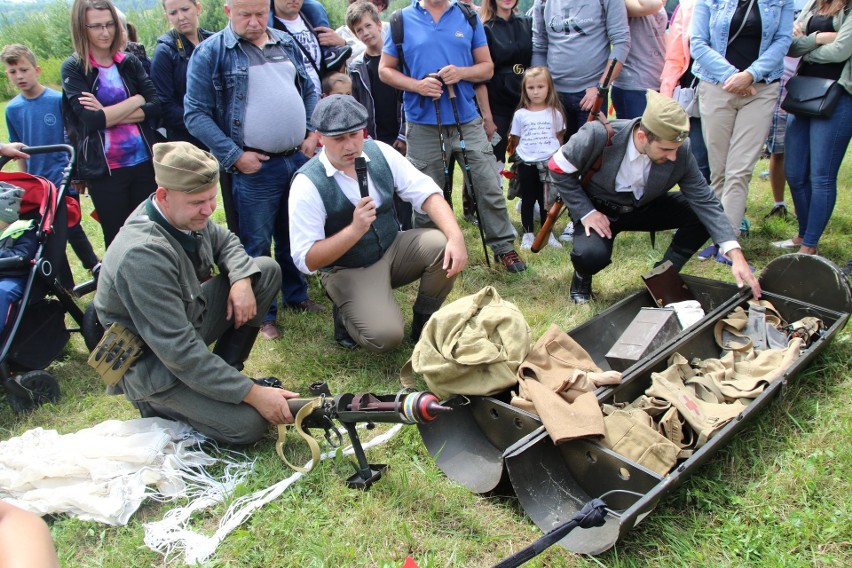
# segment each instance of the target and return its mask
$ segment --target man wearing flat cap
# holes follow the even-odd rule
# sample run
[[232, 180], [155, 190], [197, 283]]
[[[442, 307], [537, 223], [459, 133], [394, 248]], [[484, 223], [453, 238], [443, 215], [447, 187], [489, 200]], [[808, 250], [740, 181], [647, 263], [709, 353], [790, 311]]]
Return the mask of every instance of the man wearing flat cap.
[[[216, 207], [219, 171], [217, 159], [187, 142], [156, 143], [152, 152], [157, 190], [133, 212], [104, 256], [94, 303], [99, 320], [105, 328], [117, 321], [144, 342], [144, 355], [131, 366], [111, 392], [124, 393], [144, 417], [158, 416], [185, 421], [204, 434], [221, 442], [239, 444], [253, 443], [267, 432], [268, 423], [278, 424], [293, 421], [285, 399], [296, 395], [286, 390], [260, 386], [240, 372], [259, 332], [262, 317], [281, 285], [281, 273], [277, 263], [269, 257], [249, 258], [237, 236], [209, 220]], [[215, 341], [212, 353], [207, 346]]]
[[[411, 338], [417, 340], [426, 321], [441, 305], [451, 290], [456, 276], [467, 264], [467, 253], [462, 233], [439, 187], [390, 146], [373, 140], [364, 140], [363, 131], [367, 123], [367, 110], [351, 96], [333, 95], [319, 101], [312, 117], [323, 145], [323, 151], [302, 167], [294, 178], [289, 200], [290, 214], [301, 222], [290, 226], [291, 249], [294, 262], [305, 274], [320, 271], [321, 282], [334, 305], [335, 340], [345, 347], [361, 346], [373, 352], [385, 352], [399, 345], [404, 337], [404, 318], [392, 294], [393, 289], [419, 280], [418, 294], [414, 303]], [[414, 210], [429, 217], [438, 228], [401, 231], [393, 200], [394, 194], [412, 205]], [[366, 161], [366, 171], [358, 174], [355, 163], [360, 157]]]
[[[678, 272], [711, 235], [732, 263], [732, 272], [739, 286], [748, 283], [757, 298], [760, 294], [760, 288], [743, 254], [720, 203], [701, 174], [689, 148], [689, 117], [677, 102], [650, 89], [647, 93], [647, 107], [641, 118], [625, 121], [612, 121], [614, 134], [608, 146], [606, 127], [600, 121], [588, 122], [551, 158], [549, 166], [553, 173], [554, 183], [575, 224], [575, 235], [571, 255], [574, 271], [570, 289], [571, 300], [579, 304], [590, 302], [592, 295], [592, 276], [610, 264], [615, 235], [623, 231], [657, 231], [677, 229], [661, 261], [671, 261]], [[601, 157], [601, 165], [584, 188], [580, 180]], [[681, 191], [670, 191], [676, 184]]]

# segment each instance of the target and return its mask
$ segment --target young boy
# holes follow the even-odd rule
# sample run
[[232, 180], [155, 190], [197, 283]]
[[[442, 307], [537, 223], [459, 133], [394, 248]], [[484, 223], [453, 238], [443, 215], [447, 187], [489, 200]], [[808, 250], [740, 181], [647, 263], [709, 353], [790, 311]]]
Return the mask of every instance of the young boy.
[[323, 78], [322, 83], [323, 98], [335, 94], [352, 96], [352, 82], [349, 76], [344, 73], [334, 73]]
[[[348, 27], [365, 46], [365, 51], [354, 59], [349, 66], [349, 73], [352, 83], [352, 96], [368, 110], [367, 132], [370, 137], [388, 144], [403, 154], [406, 154], [405, 122], [401, 92], [379, 80], [378, 67], [384, 42], [378, 8], [368, 0], [361, 0], [350, 5], [346, 12], [346, 22]], [[402, 230], [406, 230], [412, 227], [412, 209], [410, 204], [395, 198], [397, 214]]]
[[402, 153], [406, 151], [405, 134], [405, 124], [402, 108], [400, 92], [381, 81], [378, 75], [378, 66], [384, 42], [382, 31], [382, 26], [377, 8], [368, 0], [361, 0], [348, 6], [346, 14], [347, 26], [366, 47], [364, 53], [355, 58], [349, 66], [349, 72], [352, 82], [352, 96], [367, 108], [368, 114], [367, 130], [370, 137], [391, 145]]
[[[35, 223], [31, 220], [19, 220], [19, 209], [24, 194], [24, 190], [16, 186], [0, 181], [0, 259], [16, 257], [32, 258], [35, 254], [38, 245], [35, 233]], [[0, 334], [4, 328], [11, 305], [21, 298], [26, 280], [29, 264], [23, 267], [0, 270]]]
[[[28, 146], [39, 146], [65, 144], [64, 125], [61, 112], [62, 94], [39, 83], [40, 70], [33, 52], [24, 45], [12, 44], [4, 47], [0, 55], [4, 65], [7, 79], [19, 89], [20, 93], [8, 103], [5, 113], [10, 142], [22, 142]], [[18, 159], [19, 170], [46, 178], [57, 186], [61, 183], [63, 171], [68, 162], [68, 155], [63, 152], [53, 152], [45, 154], [36, 154], [27, 159]], [[81, 225], [78, 223], [68, 229], [68, 240], [85, 269], [92, 270], [99, 262]], [[77, 196], [69, 187], [69, 195]]]

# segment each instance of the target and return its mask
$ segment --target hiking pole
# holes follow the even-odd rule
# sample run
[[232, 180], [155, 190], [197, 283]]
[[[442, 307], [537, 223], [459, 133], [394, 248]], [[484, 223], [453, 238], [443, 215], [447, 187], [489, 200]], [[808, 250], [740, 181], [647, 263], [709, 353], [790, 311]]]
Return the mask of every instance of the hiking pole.
[[473, 183], [472, 175], [466, 153], [465, 142], [463, 136], [457, 107], [455, 90], [453, 84], [446, 84], [453, 111], [455, 123], [458, 134], [462, 154], [463, 166], [467, 183], [468, 194], [471, 200], [475, 212], [486, 261], [489, 268], [491, 267], [491, 263], [486, 244], [486, 239]]
[[[614, 70], [618, 62], [617, 59], [611, 59], [605, 78], [602, 83], [597, 86], [597, 96], [591, 108], [586, 122], [593, 122], [598, 119], [603, 123], [607, 130], [608, 135], [607, 146], [611, 145], [612, 129], [606, 117], [606, 113], [600, 110], [609, 90]], [[538, 253], [548, 241], [550, 232], [562, 212], [565, 204], [557, 192], [555, 199], [531, 247], [532, 253]], [[593, 166], [582, 177], [581, 185], [585, 189], [595, 172], [600, 169], [603, 157], [599, 157]]]
[[[446, 149], [446, 145], [440, 111], [439, 98], [433, 99], [436, 115], [438, 131], [441, 146], [441, 150], [444, 178], [443, 195], [452, 210], [453, 206], [452, 199], [452, 188], [450, 183], [450, 179]], [[442, 82], [440, 76], [436, 73], [428, 75]]]

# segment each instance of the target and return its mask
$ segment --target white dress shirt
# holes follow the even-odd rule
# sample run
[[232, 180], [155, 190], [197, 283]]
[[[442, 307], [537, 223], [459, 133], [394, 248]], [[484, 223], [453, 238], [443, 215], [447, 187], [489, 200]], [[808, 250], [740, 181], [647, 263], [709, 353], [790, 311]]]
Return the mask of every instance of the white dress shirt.
[[[303, 174], [297, 174], [294, 178], [290, 189], [289, 202], [291, 255], [296, 266], [305, 274], [314, 273], [306, 267], [305, 259], [307, 254], [315, 243], [326, 238], [325, 227], [327, 215], [323, 201], [316, 187], [310, 179]], [[392, 147], [379, 141], [375, 141], [386, 160], [393, 176], [396, 194], [404, 201], [411, 203], [416, 212], [423, 214], [422, 206], [426, 199], [433, 194], [441, 194], [442, 190], [432, 179], [415, 168], [405, 157]], [[333, 167], [324, 150], [316, 157], [324, 167], [326, 175], [333, 178], [342, 192], [353, 205], [357, 205], [361, 198], [357, 180]], [[382, 198], [368, 173], [368, 189], [378, 208], [382, 203]], [[362, 151], [362, 156], [369, 162], [369, 157]]]

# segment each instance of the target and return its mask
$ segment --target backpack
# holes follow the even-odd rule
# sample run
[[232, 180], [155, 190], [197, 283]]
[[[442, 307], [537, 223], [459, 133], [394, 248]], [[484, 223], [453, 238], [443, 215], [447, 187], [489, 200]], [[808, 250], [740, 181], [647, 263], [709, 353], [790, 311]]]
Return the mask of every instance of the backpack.
[[[404, 27], [402, 13], [403, 9], [397, 9], [391, 15], [389, 20], [392, 40], [397, 49], [398, 59], [398, 69], [408, 76], [411, 76], [410, 71], [405, 61], [402, 44], [404, 39]], [[477, 12], [469, 5], [459, 1], [457, 4], [462, 11], [471, 27], [475, 32], [477, 21]]]

